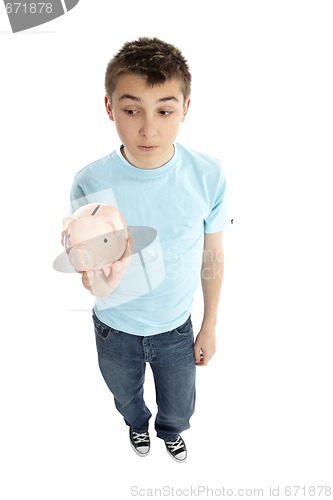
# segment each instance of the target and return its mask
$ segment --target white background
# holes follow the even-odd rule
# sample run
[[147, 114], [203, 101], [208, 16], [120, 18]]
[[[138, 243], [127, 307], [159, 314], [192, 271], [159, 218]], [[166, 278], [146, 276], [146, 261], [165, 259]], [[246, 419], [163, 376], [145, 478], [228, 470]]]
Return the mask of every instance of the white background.
[[[332, 202], [333, 72], [333, 4], [329, 1], [176, 1], [158, 2], [150, 0], [120, 2], [83, 0], [67, 15], [27, 32], [11, 34], [4, 7], [0, 6], [1, 234], [1, 279], [2, 291], [0, 353], [1, 409], [0, 451], [2, 459], [1, 497], [5, 500], [35, 500], [128, 499], [141, 488], [141, 498], [152, 488], [175, 487], [174, 496], [188, 496], [186, 488], [203, 486], [221, 493], [223, 488], [263, 488], [268, 499], [270, 487], [280, 486], [280, 498], [286, 485], [333, 485], [332, 466]], [[103, 107], [104, 75], [107, 62], [124, 42], [140, 36], [157, 36], [179, 46], [188, 60], [193, 74], [192, 106], [178, 138], [182, 143], [221, 158], [229, 179], [234, 223], [225, 233], [226, 268], [218, 324], [218, 350], [208, 367], [198, 369], [197, 409], [190, 430], [183, 434], [189, 449], [189, 460], [181, 466], [172, 461], [152, 429], [152, 448], [150, 456], [142, 460], [131, 451], [125, 426], [99, 373], [90, 313], [91, 297], [80, 285], [79, 276], [54, 272], [52, 262], [62, 250], [60, 243], [61, 219], [69, 211], [69, 190], [74, 174], [90, 162], [111, 152], [119, 141]], [[146, 399], [154, 415], [155, 408], [152, 378], [147, 366]], [[197, 330], [202, 316], [201, 292], [197, 293], [192, 315]]]

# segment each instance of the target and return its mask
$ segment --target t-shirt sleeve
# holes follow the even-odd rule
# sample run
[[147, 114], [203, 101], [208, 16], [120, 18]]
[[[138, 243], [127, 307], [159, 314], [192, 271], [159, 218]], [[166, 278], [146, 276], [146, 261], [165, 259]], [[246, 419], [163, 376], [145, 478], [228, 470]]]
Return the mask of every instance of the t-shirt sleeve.
[[231, 222], [230, 218], [228, 193], [227, 184], [226, 178], [223, 170], [221, 170], [219, 179], [211, 207], [211, 210], [207, 217], [204, 220], [204, 233], [213, 233], [221, 231], [225, 229], [229, 226]]

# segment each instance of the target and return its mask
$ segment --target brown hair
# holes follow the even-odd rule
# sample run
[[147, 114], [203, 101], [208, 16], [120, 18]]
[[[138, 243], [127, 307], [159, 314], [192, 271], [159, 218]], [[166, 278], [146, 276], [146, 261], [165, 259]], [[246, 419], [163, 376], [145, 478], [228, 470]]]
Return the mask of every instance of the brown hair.
[[140, 37], [136, 40], [131, 42], [126, 42], [108, 63], [105, 75], [105, 87], [106, 93], [111, 100], [111, 98], [116, 86], [117, 78], [120, 74], [133, 73], [141, 75], [145, 77], [148, 85], [152, 86], [162, 84], [167, 80], [173, 78], [180, 78], [182, 90], [185, 100], [190, 96], [191, 88], [191, 75], [188, 64], [181, 52], [178, 48], [157, 38]]

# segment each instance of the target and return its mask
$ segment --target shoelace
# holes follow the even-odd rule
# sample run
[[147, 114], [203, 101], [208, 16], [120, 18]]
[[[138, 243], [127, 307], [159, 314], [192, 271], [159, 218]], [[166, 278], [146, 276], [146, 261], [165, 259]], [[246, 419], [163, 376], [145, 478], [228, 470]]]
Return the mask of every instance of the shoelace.
[[134, 431], [133, 430], [133, 435], [132, 433], [134, 443], [137, 445], [141, 443], [145, 443], [149, 442], [149, 437], [148, 433], [138, 433]]
[[173, 441], [165, 442], [173, 453], [179, 450], [183, 450], [184, 448], [184, 444], [180, 436], [174, 441]]

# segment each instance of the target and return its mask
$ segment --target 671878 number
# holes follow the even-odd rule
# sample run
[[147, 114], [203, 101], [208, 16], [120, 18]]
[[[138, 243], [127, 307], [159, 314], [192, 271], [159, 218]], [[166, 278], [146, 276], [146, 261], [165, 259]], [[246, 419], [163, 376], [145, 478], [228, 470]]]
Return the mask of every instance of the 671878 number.
[[307, 498], [314, 497], [318, 498], [319, 497], [332, 496], [332, 490], [331, 486], [297, 486], [284, 486], [284, 495], [290, 497], [302, 496]]
[[8, 14], [27, 13], [31, 14], [52, 13], [52, 9], [53, 7], [52, 3], [21, 3], [16, 2], [12, 3], [6, 3], [6, 10]]

